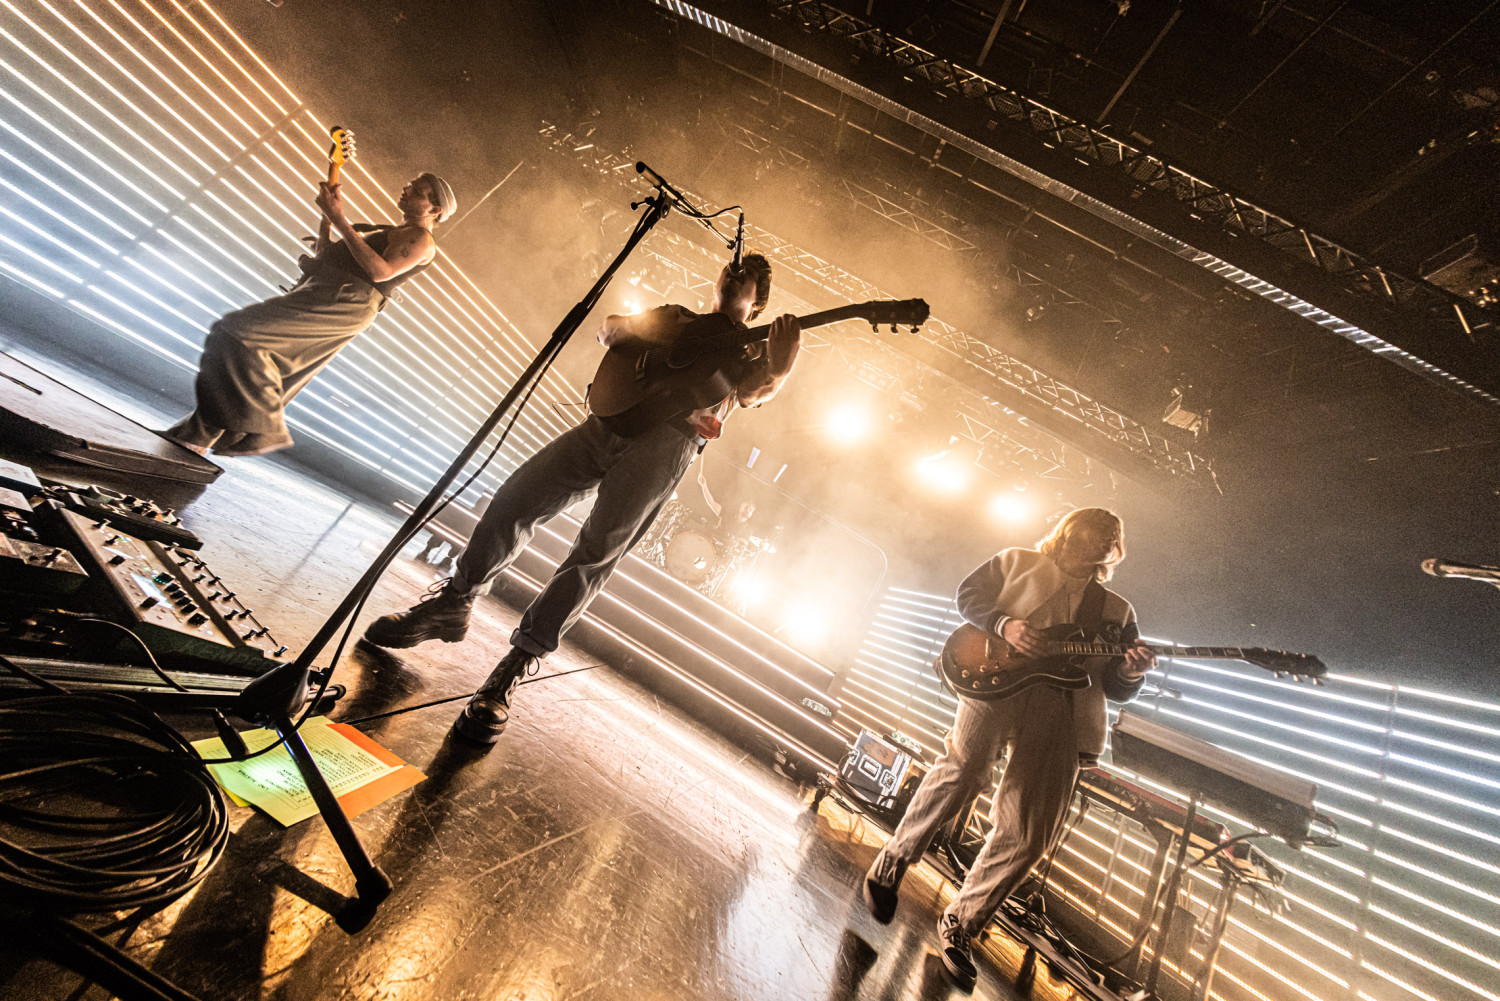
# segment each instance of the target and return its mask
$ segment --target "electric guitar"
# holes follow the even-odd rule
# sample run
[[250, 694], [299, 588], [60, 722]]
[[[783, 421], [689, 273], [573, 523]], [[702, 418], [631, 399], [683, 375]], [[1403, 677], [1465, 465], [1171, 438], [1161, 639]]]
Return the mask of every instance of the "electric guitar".
[[[735, 388], [723, 371], [744, 346], [767, 339], [770, 325], [742, 329], [723, 313], [706, 313], [683, 327], [675, 341], [667, 346], [628, 337], [610, 347], [598, 367], [586, 398], [590, 410], [613, 432], [625, 437], [634, 437], [676, 416], [719, 403]], [[929, 305], [921, 299], [873, 301], [834, 308], [799, 318], [804, 330], [858, 317], [875, 324], [919, 326], [929, 317]]]
[[356, 152], [353, 130], [334, 125], [330, 130], [331, 143], [328, 154], [329, 163], [327, 177], [327, 181], [330, 186], [337, 185], [340, 180], [340, 172], [343, 164], [355, 158]]
[[[341, 168], [344, 164], [354, 159], [356, 151], [353, 130], [334, 125], [330, 130], [331, 143], [328, 152], [327, 183], [331, 186], [339, 184]], [[330, 237], [331, 222], [325, 217], [320, 217], [318, 236], [303, 236], [303, 241], [308, 245], [310, 250], [317, 251], [320, 242], [326, 243]], [[304, 275], [310, 273], [314, 266], [315, 258], [307, 253], [299, 255], [297, 265]]]
[[[1003, 700], [1038, 685], [1074, 690], [1090, 687], [1091, 678], [1079, 662], [1089, 657], [1122, 657], [1131, 647], [1115, 642], [1099, 642], [1099, 631], [1068, 623], [1044, 629], [1047, 656], [1034, 659], [1020, 653], [1005, 640], [967, 623], [960, 625], [947, 640], [938, 662], [943, 677], [958, 694], [981, 701]], [[1209, 646], [1145, 645], [1145, 649], [1158, 657], [1241, 660], [1277, 674], [1316, 680], [1325, 676], [1327, 669], [1319, 659], [1311, 655], [1259, 648]]]

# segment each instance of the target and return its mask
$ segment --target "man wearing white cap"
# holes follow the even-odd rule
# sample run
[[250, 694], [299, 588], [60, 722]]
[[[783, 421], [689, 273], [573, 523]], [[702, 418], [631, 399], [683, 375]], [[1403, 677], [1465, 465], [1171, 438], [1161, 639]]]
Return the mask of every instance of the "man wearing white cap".
[[[162, 435], [204, 455], [211, 447], [217, 456], [259, 456], [294, 444], [283, 417], [286, 405], [352, 339], [371, 324], [397, 286], [425, 270], [436, 254], [433, 226], [450, 218], [458, 206], [450, 185], [432, 173], [423, 173], [406, 184], [397, 202], [404, 221], [398, 226], [355, 225], [347, 220], [338, 185], [321, 184], [316, 201], [324, 216], [312, 257], [302, 259], [303, 278], [288, 292], [228, 313], [214, 323], [205, 342], [195, 386], [197, 408]], [[335, 228], [342, 239], [331, 239]]]

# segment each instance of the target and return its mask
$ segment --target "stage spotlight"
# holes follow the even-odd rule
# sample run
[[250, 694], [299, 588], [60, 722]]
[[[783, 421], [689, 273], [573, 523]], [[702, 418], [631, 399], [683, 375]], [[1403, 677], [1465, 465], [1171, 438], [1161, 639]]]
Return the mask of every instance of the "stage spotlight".
[[853, 445], [865, 440], [869, 437], [873, 429], [874, 420], [870, 412], [865, 408], [853, 403], [844, 403], [834, 407], [827, 413], [823, 428], [831, 439], [840, 445]]
[[961, 492], [971, 483], [975, 466], [960, 455], [956, 455], [949, 449], [925, 457], [917, 461], [915, 469], [919, 481], [929, 489], [937, 493], [954, 494]]
[[793, 646], [805, 649], [822, 643], [827, 638], [827, 619], [820, 609], [812, 607], [805, 602], [797, 602], [787, 608], [782, 625], [783, 632]]
[[747, 610], [761, 603], [766, 596], [768, 589], [766, 582], [752, 573], [746, 572], [738, 575], [732, 579], [729, 586], [733, 595]]
[[1000, 493], [993, 497], [989, 505], [989, 511], [992, 517], [1000, 521], [1015, 523], [1027, 520], [1032, 515], [1032, 505], [1026, 497], [1018, 493]]
[[625, 299], [623, 305], [625, 315], [637, 314], [640, 310], [639, 303], [632, 299]]

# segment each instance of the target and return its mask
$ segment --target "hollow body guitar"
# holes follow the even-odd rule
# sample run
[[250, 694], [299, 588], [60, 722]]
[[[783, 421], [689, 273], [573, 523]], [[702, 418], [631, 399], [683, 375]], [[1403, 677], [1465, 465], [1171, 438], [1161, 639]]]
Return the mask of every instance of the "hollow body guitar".
[[[706, 313], [682, 327], [673, 343], [664, 345], [630, 337], [610, 347], [598, 367], [588, 393], [588, 407], [613, 433], [632, 438], [675, 417], [719, 403], [735, 389], [728, 372], [745, 346], [767, 339], [770, 325], [751, 328], [740, 327], [724, 313]], [[873, 324], [916, 326], [927, 320], [930, 308], [922, 299], [874, 301], [852, 304], [798, 318], [804, 330], [849, 319], [864, 319]]]
[[[1099, 642], [1097, 631], [1069, 623], [1043, 629], [1048, 656], [1028, 659], [1006, 641], [965, 622], [956, 629], [947, 640], [937, 664], [943, 676], [957, 694], [985, 702], [1009, 698], [1038, 685], [1075, 690], [1089, 687], [1093, 681], [1082, 663], [1089, 657], [1106, 658], [1122, 657], [1130, 647], [1121, 643]], [[1316, 681], [1326, 675], [1326, 667], [1312, 655], [1260, 648], [1147, 644], [1146, 649], [1158, 657], [1240, 660], [1277, 674]]]

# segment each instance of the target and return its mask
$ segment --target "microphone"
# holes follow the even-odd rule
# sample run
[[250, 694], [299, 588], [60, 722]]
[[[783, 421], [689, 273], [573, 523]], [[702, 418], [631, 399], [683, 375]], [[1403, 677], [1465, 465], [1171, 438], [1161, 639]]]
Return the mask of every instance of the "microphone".
[[666, 187], [667, 185], [664, 179], [642, 161], [638, 161], [635, 166], [637, 172], [646, 176], [647, 180], [655, 186], [662, 187]]
[[744, 242], [743, 234], [744, 220], [744, 213], [740, 212], [738, 218], [737, 231], [734, 246], [732, 262], [729, 267], [730, 274], [737, 279], [744, 277], [744, 269], [742, 261]]
[[1500, 566], [1472, 564], [1445, 561], [1433, 558], [1422, 561], [1421, 566], [1422, 570], [1432, 576], [1462, 578], [1471, 579], [1500, 584]]

